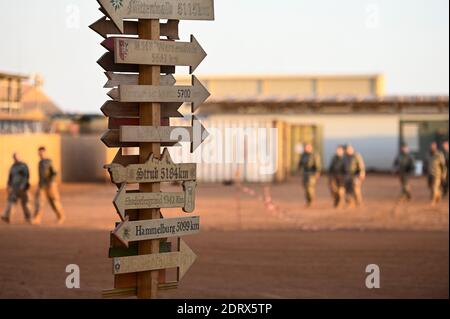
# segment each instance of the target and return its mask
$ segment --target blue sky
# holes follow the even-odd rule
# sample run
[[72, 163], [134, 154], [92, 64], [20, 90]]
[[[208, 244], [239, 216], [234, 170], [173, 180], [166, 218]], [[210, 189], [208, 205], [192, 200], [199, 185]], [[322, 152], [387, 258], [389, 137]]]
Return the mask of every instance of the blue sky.
[[[338, 74], [383, 73], [386, 77], [387, 94], [449, 94], [449, 0], [340, 0], [215, 0], [216, 22], [181, 22], [180, 27], [182, 40], [188, 41], [190, 34], [194, 34], [209, 55], [197, 70], [196, 74]], [[106, 98], [105, 91], [102, 87], [105, 81], [102, 69], [95, 63], [105, 50], [100, 46], [101, 38], [87, 27], [101, 16], [96, 0], [16, 0], [12, 1], [0, 0], [0, 32], [2, 43], [0, 53], [0, 71], [9, 71], [29, 74], [37, 72], [45, 77], [45, 91], [66, 111], [97, 112]], [[179, 68], [176, 72], [187, 73], [187, 68]]]

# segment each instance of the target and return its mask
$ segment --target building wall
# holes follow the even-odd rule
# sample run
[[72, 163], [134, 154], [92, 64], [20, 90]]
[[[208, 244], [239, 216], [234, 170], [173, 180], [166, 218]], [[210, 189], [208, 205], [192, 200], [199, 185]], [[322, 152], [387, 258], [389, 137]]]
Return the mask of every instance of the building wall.
[[[236, 97], [244, 97], [260, 95], [293, 95], [316, 96], [350, 95], [369, 96], [380, 96], [384, 94], [384, 78], [380, 75], [362, 75], [360, 76], [263, 76], [259, 77], [255, 76], [223, 76], [217, 77], [201, 76], [199, 78], [208, 89], [212, 96], [221, 97], [229, 96]], [[177, 77], [177, 85], [189, 85], [191, 80], [190, 76]]]
[[[194, 155], [189, 156], [188, 145], [181, 149], [171, 151], [175, 160], [185, 162], [194, 161], [198, 163], [198, 180], [205, 182], [220, 182], [237, 179], [249, 182], [268, 182], [276, 180], [281, 181], [292, 171], [292, 159], [298, 157], [294, 152], [296, 143], [301, 143], [286, 136], [296, 136], [290, 134], [294, 126], [301, 126], [318, 135], [315, 139], [316, 146], [322, 154], [325, 167], [329, 165], [337, 145], [351, 143], [365, 159], [368, 169], [381, 170], [390, 170], [393, 160], [398, 152], [400, 124], [400, 115], [293, 115], [285, 116], [273, 114], [271, 115], [231, 115], [225, 116], [215, 115], [202, 120], [206, 128], [210, 131], [211, 135]], [[232, 151], [224, 149], [226, 132], [226, 128], [278, 128], [276, 148], [260, 148], [265, 143], [271, 144], [273, 140], [265, 142], [254, 138], [243, 140], [232, 140], [230, 147]], [[215, 157], [224, 159], [226, 153], [232, 152], [232, 159], [239, 146], [245, 145], [247, 150], [244, 155], [245, 161], [237, 164], [235, 158], [229, 162], [216, 162]], [[260, 160], [260, 153], [268, 150], [272, 151], [272, 163], [268, 164]], [[247, 162], [247, 158], [253, 158], [256, 153], [257, 162]], [[303, 139], [314, 141], [312, 137], [304, 136]], [[212, 162], [205, 161], [208, 154]], [[271, 171], [271, 167], [277, 168]]]
[[327, 168], [338, 144], [352, 144], [355, 148], [364, 158], [368, 169], [383, 170], [389, 170], [398, 151], [400, 126], [400, 119], [399, 115], [379, 115], [375, 114], [365, 115], [346, 114], [326, 115], [307, 115], [282, 117], [287, 123], [310, 124], [320, 126], [322, 130], [323, 163]]
[[14, 152], [18, 152], [22, 160], [23, 161], [28, 164], [30, 171], [30, 182], [32, 185], [36, 185], [38, 181], [38, 164], [39, 160], [37, 151], [40, 146], [46, 146], [48, 155], [52, 160], [54, 166], [58, 173], [57, 179], [61, 180], [61, 159], [60, 155], [61, 151], [61, 139], [59, 135], [49, 134], [22, 134], [18, 135], [0, 135], [0, 190], [6, 187], [10, 167], [13, 163], [12, 156]]
[[101, 141], [99, 135], [83, 135], [79, 136], [62, 136], [61, 144], [62, 172], [62, 177], [64, 182], [97, 182], [106, 181], [108, 177], [107, 173], [103, 166], [111, 162], [115, 154], [113, 149], [109, 150], [105, 146]]

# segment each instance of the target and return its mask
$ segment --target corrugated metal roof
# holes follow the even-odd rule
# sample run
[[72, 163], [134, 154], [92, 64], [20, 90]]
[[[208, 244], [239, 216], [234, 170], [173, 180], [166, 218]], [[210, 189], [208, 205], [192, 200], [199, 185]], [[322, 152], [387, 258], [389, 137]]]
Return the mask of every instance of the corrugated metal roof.
[[20, 79], [24, 80], [29, 78], [28, 77], [24, 75], [11, 73], [0, 72], [0, 78], [5, 78], [16, 79]]
[[260, 95], [252, 96], [231, 96], [220, 96], [222, 97], [212, 96], [207, 100], [207, 104], [330, 104], [334, 105], [347, 104], [407, 104], [412, 105], [445, 104], [449, 103], [449, 96], [384, 96], [380, 97], [374, 96], [362, 96], [340, 95], [320, 97], [297, 95], [270, 95], [264, 96]]

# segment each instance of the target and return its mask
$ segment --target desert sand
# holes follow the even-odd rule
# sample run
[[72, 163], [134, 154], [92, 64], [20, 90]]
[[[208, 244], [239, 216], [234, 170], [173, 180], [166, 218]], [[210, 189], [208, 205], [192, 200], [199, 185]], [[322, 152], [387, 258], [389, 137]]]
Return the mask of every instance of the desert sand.
[[[365, 205], [361, 208], [335, 210], [332, 206], [325, 177], [318, 184], [318, 201], [312, 209], [304, 209], [303, 190], [295, 177], [285, 184], [231, 186], [199, 184], [195, 215], [201, 216], [201, 233], [184, 239], [199, 257], [177, 289], [161, 293], [160, 298], [432, 298], [448, 298], [449, 268], [448, 199], [435, 208], [428, 206], [428, 194], [423, 177], [413, 180], [414, 198], [410, 203], [398, 202], [399, 187], [397, 179], [391, 176], [370, 176], [364, 185]], [[0, 298], [101, 298], [101, 290], [114, 287], [110, 261], [107, 256], [109, 244], [109, 233], [119, 219], [111, 203], [116, 190], [109, 183], [101, 184], [66, 184], [61, 187], [62, 199], [67, 215], [67, 222], [61, 226], [56, 225], [54, 215], [47, 206], [42, 226], [25, 225], [20, 209], [16, 208], [11, 225], [0, 224]], [[67, 289], [65, 285], [65, 269], [67, 264], [79, 264], [81, 271], [81, 289]], [[365, 286], [365, 269], [368, 264], [378, 264], [381, 270], [381, 288], [369, 290]], [[167, 209], [162, 211], [165, 217], [183, 216], [181, 209]], [[6, 194], [2, 191], [0, 197], [0, 210], [4, 207]], [[163, 190], [179, 190], [179, 186], [168, 186]]]

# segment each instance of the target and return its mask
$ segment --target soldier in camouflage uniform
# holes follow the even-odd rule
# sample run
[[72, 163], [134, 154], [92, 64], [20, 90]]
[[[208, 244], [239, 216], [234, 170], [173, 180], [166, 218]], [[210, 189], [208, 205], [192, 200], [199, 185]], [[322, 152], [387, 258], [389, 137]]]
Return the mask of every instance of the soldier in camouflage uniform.
[[315, 198], [315, 188], [317, 180], [320, 176], [321, 168], [321, 163], [320, 156], [314, 152], [312, 144], [307, 143], [304, 148], [304, 152], [301, 157], [299, 164], [299, 170], [303, 177], [303, 185], [305, 189], [305, 195], [307, 204], [307, 208], [311, 206]]
[[7, 204], [2, 217], [1, 218], [5, 223], [10, 223], [10, 216], [13, 205], [19, 201], [22, 207], [24, 214], [25, 218], [27, 222], [31, 222], [31, 214], [28, 205], [29, 199], [28, 195], [29, 183], [29, 171], [28, 167], [25, 163], [21, 161], [19, 156], [16, 152], [13, 156], [14, 163], [10, 169], [9, 174], [7, 186], [8, 193]]
[[355, 203], [359, 207], [362, 203], [362, 196], [361, 187], [366, 175], [365, 166], [364, 160], [360, 154], [355, 151], [352, 145], [347, 145], [345, 149], [344, 165], [345, 169], [345, 180], [346, 200], [348, 205], [352, 207]]
[[332, 159], [329, 169], [329, 184], [330, 190], [332, 194], [334, 207], [338, 208], [341, 207], [344, 202], [345, 198], [345, 182], [344, 184], [345, 176], [344, 148], [341, 144], [336, 148], [336, 152]]
[[400, 153], [394, 162], [394, 171], [399, 174], [401, 186], [402, 195], [402, 199], [406, 199], [408, 201], [412, 199], [411, 192], [411, 188], [409, 180], [414, 172], [415, 162], [414, 157], [410, 153], [408, 145], [403, 143], [401, 147]]
[[430, 146], [430, 150], [428, 155], [425, 161], [425, 168], [428, 178], [428, 186], [430, 190], [431, 196], [431, 205], [434, 206], [441, 200], [442, 195], [441, 190], [442, 184], [442, 180], [447, 177], [447, 172], [446, 167], [445, 158], [441, 151], [438, 150], [437, 143], [433, 142]]
[[53, 167], [51, 160], [46, 157], [46, 151], [45, 147], [39, 147], [38, 154], [40, 158], [40, 161], [38, 165], [39, 175], [39, 184], [35, 196], [35, 213], [33, 221], [33, 224], [38, 224], [41, 222], [43, 213], [42, 207], [44, 196], [48, 201], [52, 209], [55, 213], [57, 217], [58, 224], [62, 224], [65, 219], [65, 215], [61, 204], [60, 199], [58, 188], [55, 178], [57, 174]]
[[442, 148], [445, 159], [446, 167], [446, 176], [443, 180], [442, 185], [442, 193], [443, 197], [447, 196], [449, 191], [449, 143], [448, 141], [444, 141], [442, 144]]

